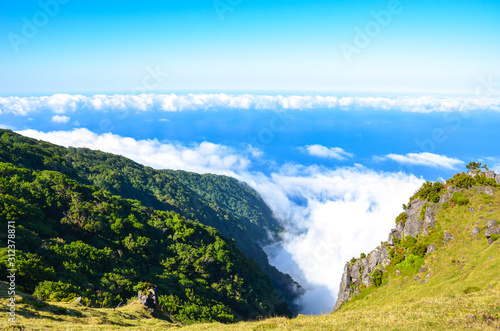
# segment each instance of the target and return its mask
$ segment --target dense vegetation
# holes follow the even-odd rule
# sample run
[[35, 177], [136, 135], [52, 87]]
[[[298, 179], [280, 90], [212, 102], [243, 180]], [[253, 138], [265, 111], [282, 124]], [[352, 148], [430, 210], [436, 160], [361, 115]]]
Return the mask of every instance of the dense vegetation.
[[[253, 261], [248, 260], [236, 247], [233, 241], [225, 239], [217, 230], [186, 219], [173, 211], [159, 211], [143, 206], [139, 201], [121, 198], [103, 190], [81, 184], [58, 172], [52, 171], [33, 171], [0, 162], [0, 221], [5, 228], [8, 221], [16, 221], [16, 248], [17, 286], [41, 299], [55, 301], [68, 301], [82, 295], [84, 303], [93, 306], [106, 307], [115, 306], [135, 295], [136, 291], [157, 285], [160, 295], [160, 305], [177, 319], [185, 322], [204, 321], [216, 321], [229, 322], [274, 314], [283, 315], [289, 314], [286, 304], [278, 302], [274, 295], [270, 280]], [[0, 272], [5, 280], [8, 267], [6, 251], [1, 253]]]
[[248, 257], [253, 259], [270, 278], [273, 286], [282, 300], [286, 301], [290, 307], [296, 309], [294, 301], [302, 291], [289, 275], [282, 273], [269, 264], [267, 256], [261, 246], [269, 243], [268, 234], [277, 235], [281, 230], [278, 221], [274, 218], [270, 209], [253, 189], [228, 176], [202, 175], [182, 171], [158, 170], [143, 166], [124, 157], [83, 148], [66, 148], [22, 136], [7, 130], [0, 130], [0, 161], [11, 163], [16, 166], [36, 171], [47, 170], [57, 171], [85, 185], [91, 185], [97, 188], [125, 198], [139, 200], [144, 206], [164, 211], [173, 211], [184, 217], [215, 228], [225, 237], [234, 239], [238, 248]]

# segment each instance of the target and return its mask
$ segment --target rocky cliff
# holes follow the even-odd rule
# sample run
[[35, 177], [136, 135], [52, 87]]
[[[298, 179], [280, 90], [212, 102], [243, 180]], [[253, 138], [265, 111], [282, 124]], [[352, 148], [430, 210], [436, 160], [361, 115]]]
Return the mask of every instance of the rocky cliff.
[[[436, 218], [443, 208], [448, 208], [455, 205], [466, 205], [468, 201], [464, 194], [478, 194], [484, 196], [494, 196], [500, 183], [500, 176], [492, 171], [485, 171], [475, 170], [465, 174], [457, 174], [445, 184], [427, 182], [422, 187], [410, 200], [409, 204], [402, 207], [406, 210], [396, 218], [396, 227], [390, 231], [387, 240], [367, 255], [362, 254], [360, 259], [354, 258], [345, 265], [334, 310], [338, 309], [349, 300], [371, 286], [380, 286], [382, 274], [387, 273], [387, 269], [390, 265], [397, 276], [400, 272], [398, 268], [404, 260], [423, 258], [426, 254], [435, 251], [437, 247], [455, 239], [453, 233], [436, 229]], [[495, 236], [500, 235], [497, 219], [487, 221], [484, 234], [489, 244], [493, 243]], [[478, 235], [482, 230], [476, 225], [471, 231], [471, 236]], [[474, 208], [469, 207], [468, 212], [474, 212]], [[417, 265], [416, 272], [421, 271]]]

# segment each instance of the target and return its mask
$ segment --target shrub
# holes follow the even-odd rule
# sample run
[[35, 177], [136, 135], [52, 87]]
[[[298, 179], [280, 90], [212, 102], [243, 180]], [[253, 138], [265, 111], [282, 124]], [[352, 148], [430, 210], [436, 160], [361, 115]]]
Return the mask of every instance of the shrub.
[[45, 301], [70, 301], [74, 299], [79, 296], [78, 293], [80, 289], [70, 284], [64, 283], [60, 281], [56, 282], [48, 281], [43, 281], [36, 287], [33, 296]]
[[381, 270], [377, 269], [372, 273], [371, 278], [372, 282], [375, 287], [380, 287], [382, 284], [383, 272], [382, 274]]
[[405, 254], [403, 249], [400, 248], [402, 247], [396, 246], [389, 252], [389, 254], [391, 258], [391, 264], [396, 265], [403, 261], [405, 258]]
[[397, 223], [402, 222], [403, 225], [405, 225], [407, 219], [407, 215], [406, 212], [403, 212], [399, 214], [396, 219], [396, 224], [399, 224]]
[[495, 179], [491, 178], [485, 178], [487, 177], [483, 174], [480, 174], [474, 178], [476, 184], [490, 186], [496, 187], [497, 185]]
[[473, 178], [470, 176], [466, 174], [462, 173], [463, 174], [457, 174], [451, 179], [453, 184], [457, 187], [462, 188], [469, 188], [474, 185], [475, 182]]
[[469, 199], [465, 197], [464, 197], [463, 193], [459, 192], [455, 192], [452, 197], [452, 201], [456, 204], [461, 206], [469, 204]]
[[470, 286], [463, 290], [465, 291], [462, 291], [466, 294], [472, 293], [475, 292], [480, 291], [480, 288], [475, 286]]
[[438, 181], [434, 183], [430, 182], [431, 181], [426, 181], [413, 197], [413, 198], [417, 197], [421, 199], [422, 200], [426, 200], [435, 203], [439, 202], [440, 198], [440, 192], [444, 189], [444, 185], [440, 182]]
[[366, 255], [365, 253], [361, 253], [360, 256], [361, 259], [363, 259], [367, 256]]
[[500, 235], [496, 234], [497, 233], [493, 233], [490, 238], [492, 242], [494, 242], [500, 238]]
[[420, 258], [424, 257], [425, 254], [428, 247], [424, 244], [419, 243], [415, 237], [408, 236], [407, 235], [402, 242], [403, 247], [411, 254], [419, 257]]

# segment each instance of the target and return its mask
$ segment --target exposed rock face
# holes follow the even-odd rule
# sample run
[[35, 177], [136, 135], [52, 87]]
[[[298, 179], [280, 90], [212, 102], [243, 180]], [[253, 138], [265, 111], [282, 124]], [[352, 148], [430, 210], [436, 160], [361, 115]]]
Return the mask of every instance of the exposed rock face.
[[455, 192], [459, 191], [460, 190], [454, 187], [449, 187], [447, 190], [447, 192], [441, 195], [439, 202], [439, 204], [442, 204], [450, 201], [452, 197]]
[[351, 286], [353, 283], [358, 285], [362, 283], [369, 287], [372, 283], [370, 274], [374, 272], [379, 265], [386, 266], [390, 263], [389, 254], [386, 247], [379, 247], [369, 253], [368, 257], [358, 260], [353, 264], [348, 262], [345, 266], [340, 285], [336, 303], [334, 309], [336, 309], [343, 305], [352, 295], [358, 293], [357, 286]]
[[398, 239], [402, 239], [403, 232], [404, 228], [403, 222], [401, 220], [397, 225], [395, 229], [392, 229], [388, 239], [388, 244], [392, 246], [393, 244], [394, 246], [394, 238]]
[[138, 291], [138, 299], [140, 303], [150, 308], [155, 308], [157, 307], [159, 302], [158, 299], [158, 291], [156, 287], [153, 288], [145, 291]]
[[403, 236], [410, 236], [417, 237], [422, 231], [422, 227], [423, 223], [420, 217], [420, 212], [424, 205], [425, 205], [425, 201], [415, 199], [410, 205], [406, 211], [407, 217], [403, 232]]
[[495, 176], [495, 180], [497, 184], [500, 184], [500, 174], [496, 174]]
[[430, 228], [434, 228], [435, 224], [435, 217], [437, 206], [438, 205], [433, 204], [432, 205], [428, 205], [426, 208], [425, 217], [424, 215], [423, 230], [422, 235], [426, 236], [427, 235], [429, 234], [429, 230]]

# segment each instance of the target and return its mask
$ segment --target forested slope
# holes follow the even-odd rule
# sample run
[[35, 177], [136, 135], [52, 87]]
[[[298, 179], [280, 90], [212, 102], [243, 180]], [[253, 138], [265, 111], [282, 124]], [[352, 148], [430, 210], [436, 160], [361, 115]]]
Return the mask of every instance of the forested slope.
[[293, 302], [302, 291], [289, 275], [282, 273], [269, 264], [267, 256], [260, 245], [268, 242], [268, 233], [277, 234], [281, 229], [279, 223], [273, 216], [269, 208], [255, 191], [247, 185], [227, 176], [203, 175], [181, 171], [159, 170], [144, 166], [124, 157], [84, 148], [67, 148], [25, 137], [8, 130], [0, 130], [0, 161], [33, 170], [51, 170], [60, 172], [81, 183], [94, 186], [125, 198], [138, 200], [145, 206], [164, 211], [173, 211], [187, 218], [215, 228], [228, 238], [235, 239], [237, 247], [248, 257], [254, 259], [261, 269], [270, 276], [273, 286], [292, 309], [296, 309]]
[[[96, 307], [106, 307], [115, 306], [137, 295], [137, 291], [157, 286], [159, 291], [159, 305], [175, 318], [184, 322], [207, 321], [231, 322], [274, 314], [285, 315], [290, 313], [284, 303], [277, 300], [268, 276], [261, 272], [256, 264], [239, 251], [233, 242], [221, 236], [217, 230], [186, 219], [173, 211], [160, 211], [144, 206], [138, 201], [123, 198], [93, 187], [80, 184], [59, 172], [51, 171], [33, 171], [0, 162], [0, 221], [6, 229], [8, 221], [15, 225], [16, 259], [16, 283], [18, 290], [23, 290], [41, 299], [51, 301], [66, 301], [81, 296], [84, 304]], [[6, 244], [2, 245], [0, 257], [0, 273], [5, 280], [9, 264]]]

